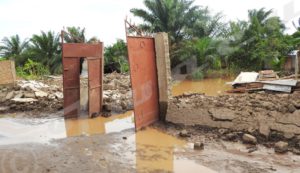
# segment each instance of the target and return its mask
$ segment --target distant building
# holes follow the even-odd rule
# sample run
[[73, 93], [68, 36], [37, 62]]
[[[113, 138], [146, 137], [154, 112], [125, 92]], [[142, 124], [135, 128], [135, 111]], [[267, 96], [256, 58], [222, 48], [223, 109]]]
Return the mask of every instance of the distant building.
[[300, 63], [299, 56], [300, 58], [299, 51], [297, 50], [292, 51], [291, 53], [289, 53], [287, 58], [286, 59], [284, 66], [284, 70], [289, 71], [293, 71], [295, 70], [295, 66], [297, 54], [298, 54], [298, 65], [300, 68]]

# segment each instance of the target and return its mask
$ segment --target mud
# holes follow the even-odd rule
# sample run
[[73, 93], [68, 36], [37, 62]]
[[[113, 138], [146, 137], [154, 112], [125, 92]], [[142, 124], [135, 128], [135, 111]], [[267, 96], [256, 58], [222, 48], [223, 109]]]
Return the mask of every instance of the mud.
[[300, 137], [300, 120], [299, 93], [289, 94], [274, 94], [260, 93], [258, 94], [223, 95], [216, 97], [212, 97], [199, 94], [187, 94], [173, 98], [170, 103], [166, 120], [176, 124], [188, 126], [196, 126], [223, 129], [225, 130], [224, 136], [233, 132], [241, 132], [238, 134], [233, 134], [239, 138], [245, 133], [251, 134], [257, 137], [259, 142], [274, 141], [285, 140], [289, 142], [290, 147], [294, 147], [298, 148]]
[[88, 172], [181, 172], [209, 172], [225, 172], [232, 173], [247, 172], [251, 173], [270, 172], [300, 172], [299, 157], [290, 154], [286, 155], [276, 155], [273, 151], [262, 146], [258, 146], [258, 152], [248, 153], [245, 145], [236, 143], [215, 140], [204, 134], [201, 138], [205, 146], [204, 150], [194, 150], [192, 146], [192, 141], [187, 141], [167, 135], [166, 133], [176, 133], [177, 129], [173, 126], [166, 126], [162, 124], [157, 124], [153, 127], [135, 133], [134, 128], [120, 132], [103, 135], [83, 135], [54, 140], [49, 144], [36, 143], [0, 145], [0, 172], [6, 173], [17, 172], [27, 173], [60, 172]]

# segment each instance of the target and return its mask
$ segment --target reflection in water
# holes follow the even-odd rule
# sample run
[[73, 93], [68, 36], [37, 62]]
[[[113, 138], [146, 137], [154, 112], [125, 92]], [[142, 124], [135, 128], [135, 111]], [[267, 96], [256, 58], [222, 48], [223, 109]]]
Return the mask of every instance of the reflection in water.
[[226, 93], [224, 92], [231, 89], [231, 87], [230, 85], [226, 85], [226, 82], [228, 82], [232, 81], [233, 78], [215, 78], [213, 79], [205, 79], [198, 81], [185, 80], [178, 83], [173, 86], [172, 92], [173, 96], [177, 96], [182, 94], [185, 92], [189, 92], [204, 93], [207, 95], [212, 96], [216, 96], [222, 94]]
[[[0, 145], [22, 143], [32, 143], [36, 142], [41, 143], [46, 143], [53, 139], [63, 138], [72, 136], [100, 134], [115, 132], [119, 132], [126, 129], [134, 128], [133, 112], [131, 111], [124, 114], [111, 116], [110, 118], [99, 117], [92, 119], [74, 119], [64, 120], [63, 118], [57, 119], [12, 119], [4, 118], [0, 119]], [[203, 172], [207, 173], [212, 172], [211, 170], [198, 164], [191, 160], [186, 160], [176, 157], [175, 150], [183, 149], [187, 144], [186, 142], [161, 132], [152, 128], [146, 128], [146, 130], [140, 131], [128, 137], [127, 143], [128, 141], [131, 147], [135, 149], [134, 155], [131, 155], [130, 159], [136, 160], [136, 166], [137, 172], [187, 172], [191, 173], [196, 172]], [[122, 142], [114, 144], [122, 145]], [[129, 153], [124, 152], [124, 156]]]
[[74, 136], [86, 135], [101, 134], [109, 133], [114, 132], [119, 132], [126, 129], [134, 128], [133, 117], [133, 112], [129, 111], [124, 114], [116, 115], [109, 117], [110, 118], [99, 117], [92, 119], [86, 118], [78, 119], [74, 119], [64, 120], [63, 118], [49, 119], [24, 119], [1, 118], [0, 121], [0, 145], [12, 144], [23, 143], [47, 143], [53, 139], [59, 139]]
[[72, 136], [87, 135], [102, 134], [114, 132], [119, 132], [126, 129], [134, 128], [133, 118], [133, 113], [134, 112], [130, 111], [123, 114], [118, 115], [114, 115], [108, 118], [98, 117], [92, 119], [88, 118], [80, 119], [70, 119], [65, 121], [66, 132], [68, 137]]
[[174, 152], [179, 149], [183, 149], [187, 145], [185, 141], [176, 138], [151, 128], [147, 128], [146, 130], [137, 132], [136, 134], [128, 138], [129, 142], [135, 143], [136, 147], [136, 168], [138, 172], [187, 172], [191, 173], [198, 172], [202, 172], [209, 173], [213, 171], [205, 167], [195, 163], [194, 161], [177, 158]]

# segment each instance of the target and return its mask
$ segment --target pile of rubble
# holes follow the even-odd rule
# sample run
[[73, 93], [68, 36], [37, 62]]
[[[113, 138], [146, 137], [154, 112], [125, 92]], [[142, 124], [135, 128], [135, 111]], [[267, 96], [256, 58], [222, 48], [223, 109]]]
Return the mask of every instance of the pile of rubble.
[[[40, 81], [26, 80], [19, 80], [15, 86], [0, 86], [0, 113], [8, 112], [29, 111], [35, 111], [54, 112], [63, 109], [63, 92], [62, 85], [63, 81], [61, 76], [53, 76]], [[104, 111], [108, 112], [112, 112], [121, 113], [133, 109], [132, 93], [131, 91], [130, 76], [127, 74], [112, 73], [110, 74], [105, 74], [103, 82], [103, 103]], [[87, 78], [81, 80], [81, 87], [87, 87]]]
[[133, 108], [133, 104], [131, 86], [130, 80], [130, 76], [126, 74], [115, 73], [111, 73], [109, 74], [105, 74], [104, 77], [103, 84], [104, 82], [103, 89], [103, 93], [104, 111], [121, 112], [134, 109]]
[[279, 78], [277, 74], [277, 73], [272, 70], [267, 70], [263, 71], [258, 72], [260, 73], [252, 72], [241, 72], [234, 81], [229, 83], [233, 86], [233, 89], [228, 91], [230, 93], [240, 93], [264, 91], [275, 92], [280, 92], [289, 93], [300, 90], [300, 84], [297, 80], [287, 77]]
[[232, 95], [226, 95], [215, 97], [207, 96], [199, 94], [186, 94], [172, 98], [170, 102], [166, 119], [169, 122], [176, 124], [181, 124], [192, 127], [199, 126], [220, 129], [224, 132], [220, 137], [231, 140], [237, 138], [242, 138], [243, 134], [248, 134], [254, 136], [260, 142], [270, 141], [275, 142], [282, 140], [287, 142], [290, 147], [298, 146], [300, 150], [300, 93], [288, 94], [270, 94], [263, 92], [259, 93]]
[[15, 86], [0, 86], [0, 102], [1, 104], [0, 108], [0, 112], [26, 111], [36, 110], [43, 111], [56, 111], [62, 109], [63, 96], [62, 89], [54, 84], [50, 86], [45, 84], [41, 82], [30, 80], [19, 80]]

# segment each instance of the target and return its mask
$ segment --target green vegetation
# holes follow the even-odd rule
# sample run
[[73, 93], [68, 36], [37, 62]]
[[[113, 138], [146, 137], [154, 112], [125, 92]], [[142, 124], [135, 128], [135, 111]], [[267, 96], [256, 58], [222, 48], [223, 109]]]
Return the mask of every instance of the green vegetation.
[[139, 26], [144, 30], [150, 32], [167, 32], [170, 37], [170, 50], [172, 66], [173, 67], [191, 58], [197, 58], [197, 67], [201, 67], [201, 71], [197, 68], [192, 76], [199, 79], [200, 73], [210, 76], [213, 70], [215, 75], [217, 70], [228, 74], [242, 70], [250, 70], [273, 69], [278, 70], [282, 69], [286, 57], [291, 50], [299, 48], [300, 44], [300, 21], [296, 32], [292, 35], [287, 35], [284, 33], [285, 27], [280, 18], [272, 15], [272, 10], [267, 10], [263, 8], [256, 10], [248, 10], [248, 20], [244, 21], [231, 21], [226, 24], [221, 22], [223, 18], [221, 13], [214, 15], [208, 9], [193, 5], [193, 1], [187, 0], [144, 0], [146, 10], [140, 9], [131, 9], [133, 15], [141, 18], [145, 21]]
[[[134, 8], [130, 10], [133, 15], [142, 19], [143, 21], [139, 26], [142, 30], [149, 33], [166, 32], [169, 34], [171, 64], [172, 68], [193, 59], [197, 59], [197, 69], [190, 75], [194, 78], [201, 79], [205, 77], [222, 76], [240, 72], [242, 70], [249, 71], [267, 69], [282, 70], [286, 57], [291, 50], [300, 48], [300, 23], [294, 24], [296, 32], [290, 35], [285, 34], [285, 26], [280, 18], [273, 15], [272, 10], [268, 10], [264, 8], [248, 10], [248, 19], [243, 21], [233, 21], [225, 22], [222, 13], [212, 14], [208, 7], [196, 6], [192, 0], [144, 0], [145, 8]], [[3, 38], [0, 47], [0, 56], [2, 59], [14, 59], [18, 68], [18, 74], [31, 76], [47, 74], [60, 74], [62, 68], [60, 39], [59, 34], [52, 31], [44, 32], [42, 31], [39, 35], [34, 35], [29, 39], [21, 40], [18, 35]], [[105, 67], [105, 72], [128, 72], [129, 68], [127, 54], [127, 47], [125, 42], [119, 39], [112, 45], [105, 47], [104, 57]], [[75, 27], [67, 27], [64, 37], [65, 42], [70, 43], [94, 43], [100, 41], [95, 37], [87, 39], [85, 33], [85, 28]]]
[[116, 43], [111, 46], [106, 47], [105, 50], [104, 57], [105, 57], [104, 61], [105, 63], [105, 67], [104, 71], [107, 73], [113, 72], [114, 71], [121, 72], [123, 73], [128, 72], [129, 68], [128, 60], [127, 56], [128, 56], [127, 52], [127, 48], [126, 44], [123, 40], [119, 39], [118, 39]]

